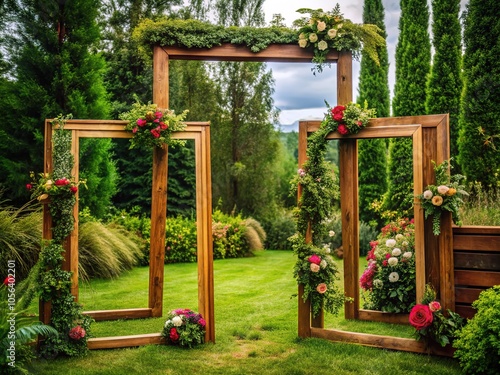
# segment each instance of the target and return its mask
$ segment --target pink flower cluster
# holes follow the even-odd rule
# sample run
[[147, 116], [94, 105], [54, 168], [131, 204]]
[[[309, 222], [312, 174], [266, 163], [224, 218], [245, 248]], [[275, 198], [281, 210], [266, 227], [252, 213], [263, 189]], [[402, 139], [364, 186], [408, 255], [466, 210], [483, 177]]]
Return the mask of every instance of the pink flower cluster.
[[86, 336], [86, 332], [84, 328], [79, 325], [77, 325], [70, 330], [68, 334], [71, 339], [75, 340], [79, 340], [85, 337]]
[[168, 129], [168, 124], [162, 121], [163, 113], [160, 111], [148, 112], [144, 118], [139, 118], [136, 122], [137, 126], [132, 129], [132, 132], [135, 133], [141, 128], [146, 127], [150, 122], [154, 127], [150, 131], [154, 138], [160, 138], [162, 131]]
[[[310, 270], [315, 273], [319, 272], [321, 268], [320, 265], [322, 260], [320, 256], [316, 254], [312, 254], [308, 259], [309, 264], [310, 262]], [[327, 291], [328, 287], [327, 287], [326, 283], [319, 283], [316, 288], [316, 291], [321, 294], [323, 294]]]

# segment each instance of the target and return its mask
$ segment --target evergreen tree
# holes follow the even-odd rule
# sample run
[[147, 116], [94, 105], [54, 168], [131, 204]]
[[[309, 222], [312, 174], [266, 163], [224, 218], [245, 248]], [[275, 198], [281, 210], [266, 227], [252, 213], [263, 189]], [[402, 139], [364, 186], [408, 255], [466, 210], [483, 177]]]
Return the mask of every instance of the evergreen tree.
[[[367, 139], [358, 141], [359, 185], [359, 206], [360, 220], [368, 223], [374, 221], [380, 225], [382, 221], [378, 213], [373, 212], [372, 205], [376, 200], [380, 201], [387, 189], [387, 148], [385, 139]], [[388, 117], [390, 113], [390, 100], [388, 80], [388, 71], [389, 67], [387, 46], [377, 47], [380, 64], [376, 64], [366, 53], [362, 53], [359, 87], [358, 103], [362, 105], [367, 101], [369, 108], [375, 108], [377, 112], [377, 117]], [[384, 8], [381, 0], [365, 0], [363, 14], [363, 23], [376, 25], [380, 28], [382, 37], [386, 38], [384, 18]]]
[[[396, 79], [393, 102], [393, 116], [415, 116], [425, 114], [426, 92], [427, 80], [430, 69], [430, 61], [431, 55], [428, 29], [429, 21], [429, 12], [426, 0], [401, 0], [401, 15], [399, 27], [400, 32], [396, 49]], [[413, 201], [412, 141], [408, 138], [393, 138], [389, 146], [389, 158], [388, 191], [384, 199], [384, 209], [393, 212], [398, 216], [412, 215], [410, 211]]]
[[[433, 20], [432, 27], [434, 52], [430, 78], [428, 84], [428, 90], [426, 107], [428, 114], [434, 114], [449, 113], [450, 121], [450, 155], [455, 158], [458, 153], [457, 147], [459, 110], [462, 87], [461, 64], [462, 60], [461, 41], [461, 29], [459, 20], [460, 0], [432, 0], [432, 6]], [[453, 158], [453, 165], [457, 161]]]
[[[213, 126], [212, 144], [217, 146], [212, 148], [213, 172], [213, 188], [214, 202], [222, 201], [222, 209], [229, 212], [235, 209], [260, 220], [275, 214], [278, 203], [276, 198], [279, 187], [276, 158], [279, 154], [279, 140], [273, 126], [277, 113], [274, 109], [272, 96], [274, 83], [271, 72], [266, 70], [265, 64], [250, 62], [239, 63], [231, 62], [222, 62], [217, 65], [215, 76], [218, 81], [218, 99], [221, 117]], [[262, 8], [263, 0], [243, 0], [225, 1], [219, 0], [216, 4], [218, 23], [227, 26], [262, 26], [264, 19]]]
[[[43, 132], [45, 119], [55, 117], [60, 114], [72, 114], [74, 118], [106, 118], [110, 110], [102, 78], [104, 61], [100, 55], [95, 52], [97, 44], [100, 40], [100, 31], [96, 21], [99, 14], [99, 0], [84, 0], [77, 2], [52, 0], [43, 2], [28, 0], [21, 0], [11, 3], [10, 14], [15, 21], [13, 25], [14, 29], [6, 45], [12, 63], [15, 68], [12, 75], [13, 81], [5, 87], [13, 94], [5, 101], [2, 109], [13, 115], [10, 127], [4, 123], [0, 127], [6, 132], [16, 136], [17, 149], [12, 149], [7, 158], [14, 161], [14, 169], [1, 171], [3, 181], [26, 181], [29, 170], [41, 171], [43, 166]], [[89, 191], [81, 190], [81, 204], [85, 205], [84, 200], [85, 194], [99, 196], [103, 205], [107, 203], [114, 190], [113, 183], [107, 183], [108, 190], [104, 190], [102, 186], [89, 186]], [[85, 174], [87, 161], [92, 165], [96, 160], [81, 159], [80, 172]], [[99, 152], [106, 152], [106, 142], [97, 142], [96, 146], [104, 148]], [[114, 168], [110, 165], [101, 165], [100, 170], [107, 170]], [[23, 124], [13, 130], [12, 123]], [[101, 162], [108, 163], [109, 157]]]
[[487, 189], [500, 189], [500, 157], [500, 82], [500, 4], [493, 0], [470, 0], [466, 12], [464, 32], [464, 45], [465, 49], [463, 61], [464, 88], [462, 98], [459, 125], [459, 164], [469, 181], [478, 181]]

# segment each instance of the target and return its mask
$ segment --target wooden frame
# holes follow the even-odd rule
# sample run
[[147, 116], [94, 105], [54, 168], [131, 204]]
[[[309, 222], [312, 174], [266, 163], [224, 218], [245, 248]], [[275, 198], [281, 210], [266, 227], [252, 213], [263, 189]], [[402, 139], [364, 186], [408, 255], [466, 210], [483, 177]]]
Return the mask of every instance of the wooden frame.
[[[195, 141], [196, 179], [196, 199], [198, 275], [198, 309], [206, 321], [206, 341], [214, 341], [215, 336], [213, 296], [213, 259], [211, 224], [212, 203], [211, 198], [210, 137], [208, 122], [188, 122], [185, 131], [173, 133], [173, 139], [191, 139]], [[97, 320], [142, 318], [162, 316], [164, 268], [164, 250], [166, 210], [167, 171], [167, 148], [153, 150], [155, 156], [153, 168], [153, 197], [157, 197], [152, 207], [151, 222], [156, 224], [156, 228], [163, 228], [162, 233], [155, 238], [151, 235], [150, 254], [150, 275], [148, 308], [142, 308], [90, 311], [83, 312]], [[72, 174], [78, 181], [79, 173], [79, 138], [131, 138], [132, 135], [124, 130], [127, 121], [73, 120], [67, 120], [64, 129], [72, 132], [72, 152], [75, 162]], [[161, 341], [160, 333], [141, 335], [93, 339], [89, 339], [88, 344], [90, 349], [143, 345]], [[66, 252], [63, 268], [72, 273], [72, 293], [78, 300], [78, 220], [76, 220], [74, 229], [64, 244]], [[45, 126], [45, 172], [52, 172], [52, 126], [47, 119]], [[50, 216], [47, 209], [44, 209], [44, 238], [50, 238]], [[47, 324], [50, 319], [50, 304], [42, 303], [40, 307], [40, 315]], [[74, 217], [78, 218], [78, 202], [73, 209]]]
[[[420, 194], [425, 186], [433, 182], [434, 176], [432, 161], [441, 162], [449, 157], [448, 134], [448, 115], [432, 115], [389, 118], [371, 119], [368, 127], [356, 135], [343, 136], [335, 132], [328, 135], [328, 139], [340, 139], [340, 177], [342, 224], [342, 239], [344, 254], [344, 275], [345, 295], [354, 301], [345, 303], [345, 319], [353, 319], [390, 322], [395, 323], [408, 323], [408, 314], [390, 314], [377, 311], [359, 309], [359, 286], [358, 273], [359, 261], [358, 182], [357, 139], [400, 137], [411, 137], [413, 141], [414, 196]], [[441, 238], [451, 235], [451, 218], [444, 218], [442, 225], [442, 234], [437, 242], [432, 233], [432, 223], [424, 222], [422, 208], [416, 203], [414, 212], [416, 236], [415, 243], [417, 300], [422, 299], [426, 282], [432, 282], [438, 291], [440, 297], [446, 307], [453, 309], [454, 305], [453, 283], [449, 286], [446, 281], [453, 278], [453, 273], [449, 271], [453, 261], [451, 241], [447, 242]], [[325, 331], [323, 315], [311, 320], [310, 303], [299, 303], [299, 336], [304, 337], [317, 337], [337, 341], [416, 352], [426, 352], [430, 350], [437, 355], [449, 353], [438, 348], [429, 348], [414, 340], [329, 329]], [[307, 135], [319, 129], [320, 121], [301, 121], [299, 125], [299, 166], [306, 161]], [[444, 273], [435, 275], [427, 270], [428, 255]], [[303, 291], [299, 287], [299, 302]]]

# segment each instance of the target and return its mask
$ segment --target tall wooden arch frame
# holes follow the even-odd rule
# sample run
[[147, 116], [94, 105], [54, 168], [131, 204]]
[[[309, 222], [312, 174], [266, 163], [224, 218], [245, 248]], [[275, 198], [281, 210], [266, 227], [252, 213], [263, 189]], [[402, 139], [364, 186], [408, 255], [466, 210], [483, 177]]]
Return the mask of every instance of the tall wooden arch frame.
[[[367, 128], [355, 135], [343, 136], [337, 133], [329, 133], [327, 139], [340, 139], [340, 183], [342, 227], [342, 240], [344, 255], [344, 296], [351, 298], [353, 302], [346, 302], [344, 310], [345, 318], [396, 323], [408, 323], [408, 314], [392, 314], [360, 309], [359, 302], [359, 278], [358, 274], [359, 260], [358, 169], [357, 139], [409, 137], [413, 140], [413, 160], [414, 192], [415, 196], [422, 192], [424, 186], [434, 183], [435, 176], [432, 161], [439, 163], [449, 158], [449, 134], [448, 115], [430, 115], [371, 119]], [[417, 301], [423, 296], [425, 284], [430, 282], [436, 289], [444, 309], [455, 310], [455, 302], [453, 274], [449, 270], [453, 267], [452, 228], [450, 215], [442, 216], [441, 235], [437, 237], [433, 235], [431, 220], [424, 221], [422, 208], [416, 203], [414, 212], [416, 236], [415, 240]], [[302, 288], [299, 288], [299, 337], [318, 337], [333, 341], [348, 342], [376, 347], [422, 353], [427, 352], [448, 355], [449, 353], [440, 347], [426, 347], [424, 343], [409, 339], [329, 329], [324, 329], [323, 314], [312, 319], [310, 303], [301, 303]], [[319, 129], [320, 121], [300, 121], [299, 126], [299, 166], [306, 161], [307, 141], [308, 135]]]
[[[193, 140], [195, 144], [196, 208], [198, 273], [198, 310], [206, 319], [206, 341], [215, 341], [213, 294], [213, 259], [211, 221], [212, 206], [210, 154], [210, 134], [208, 122], [187, 122], [185, 131], [173, 133], [172, 138], [177, 139]], [[148, 307], [110, 310], [89, 311], [83, 312], [97, 320], [129, 319], [155, 317], [161, 317], [163, 308], [163, 294], [165, 242], [165, 229], [167, 201], [167, 147], [153, 149], [153, 172], [149, 283]], [[79, 175], [79, 139], [84, 138], [131, 138], [132, 135], [124, 130], [127, 121], [98, 120], [68, 120], [65, 125], [65, 130], [72, 132], [72, 144], [71, 149], [75, 162], [72, 174], [78, 181]], [[88, 347], [92, 349], [115, 348], [160, 343], [162, 339], [160, 333], [88, 339]], [[78, 220], [75, 220], [75, 227], [63, 245], [65, 249], [63, 268], [72, 273], [72, 294], [77, 300], [79, 291], [78, 280]], [[53, 171], [52, 158], [52, 139], [53, 131], [51, 123], [47, 119], [45, 126], [44, 172]], [[51, 220], [48, 209], [44, 206], [43, 237], [47, 239], [51, 238]], [[40, 319], [46, 323], [50, 322], [50, 303], [42, 303], [40, 305]], [[78, 201], [73, 210], [74, 217], [78, 219]]]

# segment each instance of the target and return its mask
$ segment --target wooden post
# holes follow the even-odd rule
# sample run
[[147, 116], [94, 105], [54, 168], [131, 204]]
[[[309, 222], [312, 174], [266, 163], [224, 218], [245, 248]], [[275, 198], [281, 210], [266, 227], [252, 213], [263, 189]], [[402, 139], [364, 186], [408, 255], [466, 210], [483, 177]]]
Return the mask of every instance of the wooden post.
[[[153, 317], [162, 317], [163, 309], [164, 258], [165, 252], [165, 232], [167, 201], [167, 172], [168, 151], [167, 147], [155, 147], [153, 153], [153, 168], [152, 172], [153, 176], [151, 218], [150, 249], [150, 269], [149, 292], [149, 308], [151, 308]], [[168, 79], [169, 75], [168, 66], [169, 61], [168, 56], [159, 46], [154, 47], [153, 64], [153, 101], [161, 108], [168, 108], [169, 103], [168, 88]]]
[[[358, 280], [359, 258], [359, 231], [358, 186], [358, 164], [357, 139], [344, 139], [340, 141], [340, 188], [342, 193], [341, 198], [342, 233], [342, 245], [344, 253], [344, 290], [345, 296], [353, 299], [353, 302], [346, 301], [345, 308], [345, 319], [357, 319], [359, 308], [359, 289]], [[352, 52], [340, 52], [339, 59], [337, 65], [337, 99], [339, 105], [343, 105], [352, 101]]]

